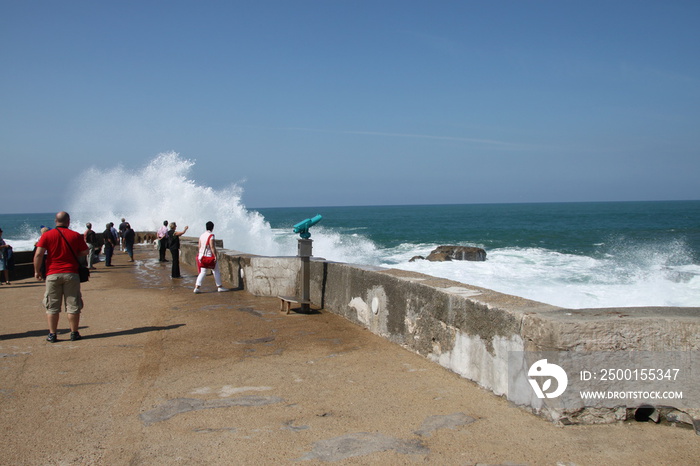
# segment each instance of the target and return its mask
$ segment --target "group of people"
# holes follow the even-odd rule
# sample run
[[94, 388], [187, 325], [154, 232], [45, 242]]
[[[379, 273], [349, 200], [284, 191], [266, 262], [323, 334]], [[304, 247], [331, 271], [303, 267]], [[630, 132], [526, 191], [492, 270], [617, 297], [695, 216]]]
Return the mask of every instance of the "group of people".
[[[119, 231], [114, 226], [114, 222], [109, 222], [105, 227], [105, 231], [102, 232], [102, 238], [104, 242], [105, 267], [112, 267], [112, 257], [114, 254], [114, 250], [118, 245], [121, 251], [125, 251], [129, 256], [129, 262], [134, 262], [134, 243], [136, 240], [136, 233], [129, 222], [122, 218], [122, 223], [119, 224]], [[91, 244], [96, 244], [88, 241], [88, 234], [93, 241], [97, 241], [97, 235], [92, 229], [92, 224], [88, 223], [84, 234], [86, 243]], [[96, 262], [96, 256], [92, 258], [88, 257], [88, 267], [91, 267], [93, 262]], [[91, 249], [99, 254], [99, 247]]]
[[[112, 222], [108, 223], [102, 233], [106, 268], [111, 266], [115, 249], [128, 253], [130, 263], [134, 261], [134, 246], [136, 235], [129, 222], [122, 218], [118, 230]], [[159, 251], [159, 262], [166, 262], [166, 251], [170, 250], [172, 259], [171, 274], [172, 278], [181, 278], [179, 263], [179, 252], [180, 246], [179, 237], [186, 233], [188, 225], [181, 231], [176, 231], [177, 226], [175, 222], [170, 223], [166, 220], [157, 232], [157, 244]], [[90, 250], [87, 259], [89, 269], [94, 269], [94, 263], [99, 262], [99, 253], [101, 249], [96, 232], [92, 228], [92, 224], [87, 222], [84, 234], [84, 239]]]
[[[180, 237], [189, 229], [186, 225], [182, 231], [177, 231], [177, 226], [175, 222], [168, 223], [166, 219], [156, 234], [160, 262], [167, 262], [166, 255], [166, 250], [170, 250], [172, 263], [171, 268], [171, 278], [181, 278], [179, 262]], [[203, 257], [216, 257], [216, 252], [215, 238], [213, 233], [214, 225], [210, 220], [205, 226], [206, 230], [200, 237], [198, 243], [198, 250], [197, 263], [199, 271], [195, 286], [194, 293], [201, 293], [201, 287], [208, 269], [202, 266], [201, 261]], [[222, 284], [218, 262], [217, 260], [212, 270], [218, 292], [222, 292], [229, 291]]]
[[[107, 223], [103, 235], [105, 258], [105, 266], [112, 266], [111, 261], [115, 250], [118, 246], [123, 253], [125, 250], [129, 257], [128, 262], [134, 262], [133, 254], [136, 235], [129, 222], [122, 218], [118, 231], [114, 226], [113, 222]], [[91, 229], [91, 224], [87, 224], [88, 229], [85, 233], [86, 239]]]
[[[84, 235], [69, 229], [71, 216], [66, 212], [58, 212], [55, 220], [56, 228], [44, 231], [36, 246], [34, 258], [35, 279], [47, 281], [43, 304], [46, 310], [49, 330], [47, 341], [52, 343], [57, 341], [57, 329], [62, 303], [64, 303], [70, 329], [70, 341], [80, 340], [79, 325], [83, 303], [78, 272], [81, 258], [87, 258], [88, 267], [94, 268], [95, 256], [99, 251], [96, 234], [88, 222]], [[170, 250], [172, 263], [171, 274], [172, 278], [181, 278], [179, 264], [180, 237], [188, 230], [188, 225], [181, 231], [176, 231], [177, 225], [173, 222], [169, 224], [165, 221], [162, 228], [157, 232], [160, 261], [165, 261], [165, 248]], [[123, 235], [115, 234], [113, 224], [107, 224], [104, 232], [105, 266], [111, 266], [111, 259], [114, 249], [121, 244], [133, 262], [133, 244], [135, 236], [128, 222], [122, 219], [124, 226]], [[199, 251], [197, 257], [198, 273], [194, 293], [201, 293], [201, 288], [208, 269], [202, 266], [203, 257], [216, 258], [217, 253], [213, 231], [214, 227], [213, 222], [206, 222], [206, 230], [199, 238]], [[213, 271], [218, 292], [228, 291], [222, 284], [218, 261], [212, 266], [207, 264]], [[0, 246], [4, 243], [0, 231]]]

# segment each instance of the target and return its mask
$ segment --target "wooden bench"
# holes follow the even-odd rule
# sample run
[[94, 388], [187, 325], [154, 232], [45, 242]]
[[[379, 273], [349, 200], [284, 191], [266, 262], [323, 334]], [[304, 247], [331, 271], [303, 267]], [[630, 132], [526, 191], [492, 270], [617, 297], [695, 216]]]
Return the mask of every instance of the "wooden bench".
[[304, 305], [305, 304], [310, 305], [312, 301], [308, 300], [303, 300], [300, 298], [288, 296], [278, 296], [281, 302], [281, 306], [280, 311], [285, 311], [288, 315], [291, 311], [291, 307], [292, 303]]

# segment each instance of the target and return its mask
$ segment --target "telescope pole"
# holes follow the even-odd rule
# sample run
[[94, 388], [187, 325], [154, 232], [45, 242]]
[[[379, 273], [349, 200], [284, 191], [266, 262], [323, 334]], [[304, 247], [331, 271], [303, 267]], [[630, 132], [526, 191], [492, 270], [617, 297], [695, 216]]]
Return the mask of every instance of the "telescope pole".
[[312, 255], [312, 244], [313, 240], [309, 239], [302, 239], [298, 239], [298, 255], [301, 260], [302, 283], [301, 298], [301, 311], [305, 313], [310, 313], [311, 310], [310, 305], [310, 258]]

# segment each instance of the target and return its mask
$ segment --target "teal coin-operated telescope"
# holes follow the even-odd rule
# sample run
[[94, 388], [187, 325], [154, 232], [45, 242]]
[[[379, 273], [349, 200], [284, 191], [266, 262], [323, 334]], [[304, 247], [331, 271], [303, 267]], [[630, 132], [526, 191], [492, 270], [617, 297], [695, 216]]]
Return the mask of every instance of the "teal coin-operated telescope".
[[313, 240], [310, 239], [311, 235], [309, 229], [323, 218], [318, 213], [316, 216], [304, 220], [294, 225], [293, 229], [294, 233], [298, 233], [300, 237], [298, 240], [298, 256], [300, 260], [301, 278], [301, 297], [289, 297], [281, 296], [283, 309], [286, 305], [287, 315], [290, 311], [292, 301], [301, 304], [301, 312], [306, 313], [311, 313], [310, 277], [311, 273], [310, 261], [312, 256], [312, 246]]
[[311, 235], [309, 231], [310, 227], [318, 223], [322, 218], [321, 214], [317, 214], [317, 215], [311, 218], [306, 219], [294, 225], [294, 233], [299, 233], [301, 238], [305, 239], [309, 239]]

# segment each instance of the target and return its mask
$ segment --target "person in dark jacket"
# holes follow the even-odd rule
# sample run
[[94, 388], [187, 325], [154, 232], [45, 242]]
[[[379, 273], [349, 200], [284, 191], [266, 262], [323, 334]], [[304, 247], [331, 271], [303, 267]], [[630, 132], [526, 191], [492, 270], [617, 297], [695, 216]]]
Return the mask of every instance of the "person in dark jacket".
[[124, 247], [126, 251], [130, 258], [128, 262], [134, 262], [133, 255], [133, 251], [135, 240], [135, 231], [131, 227], [129, 223], [127, 222], [123, 233], [123, 237]]
[[168, 247], [171, 253], [172, 262], [171, 271], [171, 278], [181, 278], [179, 263], [180, 236], [181, 236], [188, 230], [188, 226], [185, 226], [184, 230], [179, 232], [176, 231], [177, 226], [175, 222], [170, 222], [169, 228], [167, 236], [168, 240]]
[[105, 267], [112, 267], [111, 260], [114, 252], [114, 248], [118, 243], [118, 239], [114, 236], [113, 231], [112, 224], [108, 223], [104, 232], [103, 233], [104, 246], [105, 262]]

